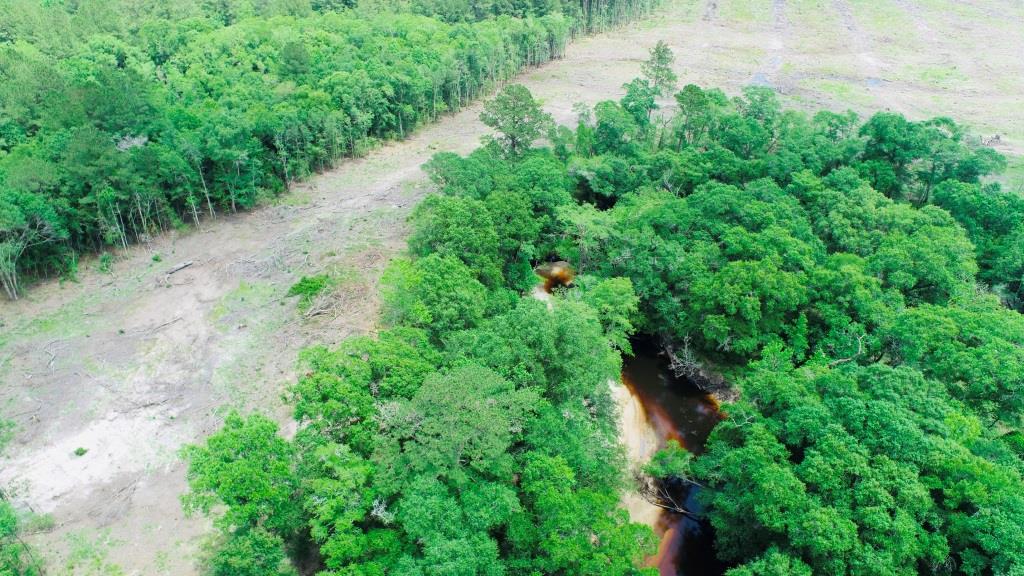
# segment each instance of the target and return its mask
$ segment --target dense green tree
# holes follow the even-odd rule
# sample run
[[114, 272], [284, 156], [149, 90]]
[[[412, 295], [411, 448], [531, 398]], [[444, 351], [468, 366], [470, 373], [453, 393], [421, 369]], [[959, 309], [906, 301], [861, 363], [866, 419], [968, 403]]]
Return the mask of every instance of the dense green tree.
[[1024, 359], [1021, 348], [1024, 337], [1024, 320], [1019, 313], [1007, 311], [991, 298], [979, 298], [959, 306], [943, 306], [923, 305], [908, 309], [892, 319], [884, 333], [893, 362], [915, 367], [932, 377], [946, 383], [953, 395], [967, 402], [980, 414], [1004, 419], [1013, 424], [1019, 423], [1024, 410], [1024, 398], [1020, 368]]
[[213, 576], [293, 576], [298, 573], [290, 565], [285, 555], [283, 543], [279, 537], [260, 527], [251, 529], [244, 530], [231, 534], [226, 541], [209, 561], [209, 573]]
[[15, 576], [42, 576], [44, 573], [42, 564], [21, 537], [22, 526], [17, 511], [7, 500], [5, 493], [0, 500], [0, 574]]
[[507, 86], [492, 99], [485, 103], [481, 118], [484, 124], [496, 130], [499, 134], [494, 140], [507, 155], [515, 157], [531, 147], [532, 143], [542, 136], [552, 127], [553, 121], [550, 115], [544, 112], [527, 88], [520, 84], [512, 84]]
[[523, 569], [551, 573], [570, 572], [581, 575], [649, 575], [657, 572], [652, 568], [637, 569], [645, 555], [653, 553], [655, 548], [649, 528], [628, 523], [625, 511], [617, 508], [616, 494], [578, 488], [574, 473], [564, 460], [557, 457], [531, 455], [527, 461], [522, 480], [528, 511], [514, 518], [510, 527], [510, 540], [516, 555], [533, 556], [532, 560], [512, 561]]
[[431, 255], [413, 262], [398, 260], [391, 264], [382, 281], [385, 306], [384, 317], [394, 324], [422, 328], [438, 339], [453, 331], [473, 327], [481, 321], [487, 306], [487, 289], [476, 278], [476, 274], [456, 257]]
[[450, 485], [462, 487], [479, 478], [503, 479], [508, 480], [512, 462], [505, 453], [522, 433], [526, 419], [536, 408], [538, 397], [535, 390], [527, 388], [518, 390], [509, 382], [493, 371], [482, 366], [464, 365], [443, 374], [436, 374], [427, 378], [412, 399], [397, 403], [381, 422], [384, 435], [374, 456], [383, 489], [397, 492], [410, 478], [421, 476], [442, 479]]
[[[19, 270], [25, 266], [20, 261], [28, 250], [48, 244], [57, 242], [67, 237], [67, 232], [52, 206], [37, 194], [0, 188], [0, 282], [9, 298], [17, 299], [21, 291], [19, 280]], [[38, 266], [42, 262], [32, 262]]]
[[676, 89], [677, 76], [672, 68], [675, 60], [675, 56], [669, 47], [663, 40], [659, 40], [651, 50], [648, 60], [642, 64], [641, 69], [642, 74], [657, 96], [667, 96]]
[[811, 576], [813, 572], [810, 567], [800, 560], [792, 557], [771, 547], [763, 556], [732, 569], [727, 572], [727, 576]]
[[587, 398], [599, 405], [598, 399], [607, 398], [607, 381], [618, 373], [620, 365], [618, 357], [611, 345], [616, 335], [607, 335], [595, 312], [587, 306], [578, 302], [559, 302], [550, 311], [544, 303], [531, 299], [523, 299], [512, 310], [489, 319], [476, 329], [460, 333], [451, 339], [448, 346], [453, 354], [470, 358], [492, 368], [521, 388], [537, 388], [551, 401], [559, 403]]
[[[297, 483], [292, 456], [294, 448], [278, 435], [277, 425], [267, 418], [257, 415], [243, 417], [233, 412], [226, 419], [223, 429], [207, 439], [204, 446], [188, 446], [183, 453], [189, 462], [188, 476], [190, 492], [182, 498], [186, 509], [208, 513], [217, 505], [226, 505], [226, 511], [219, 521], [221, 526], [243, 531], [262, 527], [279, 536], [292, 535], [300, 527], [300, 510], [294, 499]], [[256, 545], [252, 542], [241, 546]]]
[[499, 245], [499, 239], [491, 212], [483, 202], [469, 198], [437, 196], [430, 196], [418, 207], [412, 217], [416, 229], [409, 240], [410, 252], [419, 256], [434, 254], [461, 259], [481, 282], [492, 287], [499, 285], [503, 281], [501, 266], [503, 260]]
[[[751, 87], [735, 97], [689, 85], [676, 94], [677, 114], [649, 121], [672, 57], [661, 44], [648, 65], [650, 77], [627, 84], [625, 98], [581, 111], [578, 129], [553, 134], [550, 148], [531, 149], [541, 132], [508, 134], [541, 112], [525, 90], [509, 89], [485, 113], [500, 138], [465, 157], [439, 154], [426, 167], [440, 191], [414, 211], [409, 257], [395, 260], [383, 277], [384, 331], [303, 353], [303, 373], [291, 392], [299, 431], [285, 442], [267, 420], [232, 418], [205, 446], [191, 449], [189, 505], [203, 510], [224, 503], [222, 559], [241, 570], [277, 571], [284, 556], [320, 558], [325, 576], [403, 574], [652, 574], [642, 564], [655, 547], [650, 529], [629, 522], [619, 492], [629, 485], [610, 389], [635, 331], [670, 343], [693, 367], [726, 373], [734, 392], [700, 457], [671, 442], [642, 469], [653, 481], [699, 485], [705, 516], [715, 529], [715, 552], [735, 576], [798, 574], [1014, 574], [1024, 568], [1024, 461], [1020, 460], [1022, 316], [1006, 307], [1020, 290], [1018, 201], [983, 179], [1002, 163], [949, 119], [910, 121], [896, 114], [877, 114], [862, 125], [854, 113], [805, 115], [783, 109], [772, 90]], [[529, 294], [535, 265], [565, 259], [580, 272], [572, 284], [540, 299]], [[388, 107], [361, 130], [403, 131], [417, 108]], [[92, 217], [116, 221], [118, 194], [98, 189]], [[255, 471], [257, 460], [268, 469], [252, 486], [257, 498], [240, 498], [240, 478]], [[348, 88], [359, 86], [361, 104], [374, 101], [372, 86], [351, 75], [334, 79]], [[244, 201], [243, 181], [228, 170], [214, 179]], [[76, 152], [104, 159], [103, 146], [92, 138]], [[222, 130], [231, 151], [252, 150]], [[425, 11], [465, 9], [452, 4], [423, 4]], [[243, 550], [253, 550], [249, 564], [237, 559]], [[317, 75], [298, 65], [288, 74]]]
[[[0, 203], [25, 208], [25, 194], [35, 195], [46, 208], [1, 224], [5, 283], [12, 297], [17, 283], [62, 271], [70, 253], [128, 244], [223, 211], [247, 209], [287, 189], [294, 181], [328, 168], [341, 158], [363, 153], [373, 140], [404, 137], [420, 125], [467, 104], [522, 68], [559, 57], [571, 33], [573, 6], [559, 3], [456, 5], [458, 27], [401, 10], [368, 8], [359, 14], [343, 9], [351, 3], [298, 0], [177, 0], [165, 3], [134, 0], [64, 4], [11, 0], [5, 5], [0, 47], [0, 190], [19, 199]], [[27, 228], [19, 222], [45, 213], [52, 242], [8, 242]], [[629, 2], [644, 11], [649, 2]], [[606, 22], [611, 13], [596, 18]]]
[[[4, 489], [0, 488], [0, 574], [15, 576], [43, 576], [44, 568], [36, 554], [27, 544], [22, 537], [23, 521], [18, 512], [8, 499], [8, 495]], [[9, 421], [0, 419], [0, 454], [3, 454], [11, 438], [14, 423]]]

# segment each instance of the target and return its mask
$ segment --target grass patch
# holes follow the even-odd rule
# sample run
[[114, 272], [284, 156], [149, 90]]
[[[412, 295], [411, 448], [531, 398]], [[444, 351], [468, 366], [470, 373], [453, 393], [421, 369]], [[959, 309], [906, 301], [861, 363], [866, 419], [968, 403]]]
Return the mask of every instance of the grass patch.
[[[788, 0], [785, 6], [785, 14], [796, 39], [796, 45], [801, 47], [801, 52], [810, 54], [821, 53], [831, 54], [843, 48], [848, 41], [847, 35], [842, 33], [842, 29], [837, 14], [829, 0]], [[787, 44], [791, 42], [787, 38]]]
[[224, 295], [211, 311], [212, 320], [218, 321], [239, 312], [268, 304], [275, 294], [274, 286], [264, 283], [253, 283], [242, 281], [238, 287]]
[[286, 193], [275, 197], [267, 203], [276, 206], [287, 206], [294, 207], [303, 206], [309, 204], [313, 201], [313, 197], [311, 191], [305, 188], [296, 188]]
[[915, 78], [918, 81], [932, 87], [941, 88], [954, 88], [971, 79], [956, 68], [951, 66], [925, 66], [923, 67], [913, 67], [906, 69], [910, 76]]
[[[85, 313], [86, 309], [99, 301], [100, 292], [96, 291], [82, 291], [80, 294], [57, 309], [34, 317], [12, 326], [0, 322], [0, 352], [17, 339], [35, 337], [45, 335], [53, 335], [65, 338], [70, 338], [87, 333], [92, 326], [92, 319]], [[5, 363], [0, 359], [0, 368]]]
[[0, 419], [0, 455], [2, 455], [7, 444], [13, 439], [14, 433], [15, 423], [12, 421]]
[[1006, 190], [1022, 194], [1024, 194], [1024, 156], [1007, 156], [1007, 166], [1003, 174], [999, 176], [999, 180]]
[[822, 93], [838, 103], [859, 106], [868, 106], [875, 100], [867, 89], [855, 83], [831, 79], [806, 79], [799, 82], [799, 86], [803, 89], [812, 92]]
[[915, 24], [909, 15], [891, 0], [849, 0], [858, 24], [864, 28], [864, 32], [884, 39], [902, 47], [912, 47], [918, 45], [918, 38], [915, 29]]
[[770, 0], [730, 0], [719, 3], [719, 14], [724, 20], [748, 25], [760, 23], [767, 25], [772, 24], [772, 9]]
[[88, 531], [68, 534], [68, 554], [64, 568], [64, 573], [79, 576], [123, 576], [124, 572], [121, 567], [108, 561], [109, 550], [117, 543], [112, 539], [108, 529], [90, 536]]
[[312, 276], [303, 276], [300, 280], [290, 287], [287, 296], [291, 297], [295, 296], [299, 296], [298, 309], [304, 313], [310, 306], [316, 297], [334, 284], [332, 280], [326, 273]]

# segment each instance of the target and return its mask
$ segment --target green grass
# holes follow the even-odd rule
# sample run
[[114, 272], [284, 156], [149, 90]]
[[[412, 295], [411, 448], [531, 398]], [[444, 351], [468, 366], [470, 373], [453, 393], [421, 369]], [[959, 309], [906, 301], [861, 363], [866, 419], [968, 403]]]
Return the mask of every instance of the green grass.
[[726, 0], [719, 3], [718, 12], [719, 17], [730, 22], [748, 25], [757, 24], [772, 25], [772, 13], [771, 0]]
[[923, 16], [933, 24], [947, 18], [951, 17], [955, 20], [963, 22], [979, 22], [989, 20], [985, 12], [976, 7], [964, 2], [951, 2], [948, 0], [915, 0], [916, 3], [923, 12]]
[[[800, 52], [812, 54], [817, 53], [825, 53], [830, 55], [834, 52], [841, 52], [848, 42], [848, 38], [839, 21], [838, 15], [829, 0], [787, 0], [785, 13], [795, 37], [795, 45], [801, 48]], [[788, 45], [790, 40], [786, 39]]]
[[285, 206], [296, 207], [310, 204], [313, 200], [312, 191], [305, 188], [295, 188], [288, 192], [274, 197], [267, 204], [278, 206]]
[[211, 311], [211, 318], [216, 322], [238, 313], [267, 305], [277, 294], [277, 288], [270, 283], [241, 281], [239, 286], [226, 294], [215, 304]]
[[4, 349], [16, 340], [49, 335], [69, 338], [87, 333], [91, 328], [93, 323], [91, 318], [85, 313], [88, 308], [99, 302], [99, 291], [82, 291], [80, 294], [55, 310], [30, 318], [25, 318], [19, 323], [12, 326], [8, 325], [0, 325], [0, 368], [3, 368]]
[[267, 356], [260, 351], [265, 351], [275, 335], [293, 318], [291, 306], [282, 306], [277, 303], [284, 295], [284, 289], [277, 285], [266, 282], [250, 282], [242, 281], [238, 287], [223, 296], [212, 308], [211, 317], [225, 336], [220, 345], [220, 351], [211, 378], [211, 385], [228, 399], [225, 407], [243, 409], [265, 402], [265, 396], [272, 387], [268, 387], [268, 374], [264, 373]]
[[307, 310], [316, 297], [333, 285], [332, 279], [326, 274], [319, 274], [312, 276], [303, 276], [299, 281], [292, 285], [287, 293], [288, 297], [299, 296], [298, 308], [301, 312]]
[[639, 19], [635, 25], [642, 29], [657, 29], [664, 25], [663, 18], [668, 18], [675, 22], [693, 22], [703, 15], [705, 4], [704, 0], [670, 0], [650, 18]]
[[904, 76], [934, 88], [951, 89], [961, 86], [965, 82], [969, 82], [971, 78], [952, 66], [911, 66], [904, 68]]
[[64, 567], [64, 574], [76, 576], [124, 576], [124, 571], [120, 566], [108, 561], [107, 557], [111, 548], [120, 543], [111, 538], [109, 530], [104, 530], [93, 534], [88, 531], [84, 531], [67, 534], [68, 552]]
[[906, 54], [901, 50], [919, 45], [915, 23], [911, 17], [892, 0], [850, 0], [850, 4], [857, 22], [863, 32], [886, 40], [889, 46], [889, 50], [904, 58]]
[[866, 88], [856, 83], [832, 79], [806, 79], [799, 82], [800, 88], [812, 92], [824, 94], [830, 99], [841, 105], [846, 105], [862, 107], [869, 106], [874, 102], [874, 98]]
[[1013, 191], [1024, 195], [1024, 156], [1007, 156], [1007, 167], [1003, 174], [998, 178], [1006, 190]]

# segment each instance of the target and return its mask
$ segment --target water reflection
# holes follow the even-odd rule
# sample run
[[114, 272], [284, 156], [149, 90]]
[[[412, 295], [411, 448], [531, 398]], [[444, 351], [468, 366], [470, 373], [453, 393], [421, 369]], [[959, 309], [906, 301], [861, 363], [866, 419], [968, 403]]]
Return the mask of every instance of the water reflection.
[[[669, 370], [667, 361], [653, 341], [638, 340], [633, 343], [634, 356], [624, 358], [623, 383], [644, 407], [650, 423], [663, 443], [674, 439], [693, 454], [703, 453], [708, 435], [721, 418], [716, 400], [684, 378], [678, 378]], [[667, 511], [662, 512], [656, 528], [662, 537], [658, 553], [649, 563], [658, 567], [661, 576], [718, 576], [724, 573], [726, 567], [716, 560], [713, 548], [713, 533], [710, 524], [699, 518], [702, 510], [697, 497], [699, 487], [680, 482], [665, 487], [674, 501], [684, 503], [683, 508], [693, 513], [696, 517]]]

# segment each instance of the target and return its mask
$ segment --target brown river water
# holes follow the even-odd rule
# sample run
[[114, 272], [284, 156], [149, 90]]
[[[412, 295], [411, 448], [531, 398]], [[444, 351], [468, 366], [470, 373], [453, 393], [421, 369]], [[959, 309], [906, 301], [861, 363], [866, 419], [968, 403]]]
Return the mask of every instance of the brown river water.
[[[634, 447], [638, 443], [650, 443], [653, 435], [660, 448], [669, 440], [676, 440], [691, 453], [700, 454], [711, 431], [721, 418], [717, 402], [693, 383], [684, 378], [676, 377], [669, 368], [667, 360], [653, 341], [639, 339], [633, 342], [634, 355], [625, 357], [622, 375], [623, 385], [639, 408], [624, 408], [623, 439], [632, 455], [652, 450]], [[694, 515], [686, 515], [652, 507], [638, 517], [653, 521], [653, 527], [661, 539], [658, 553], [649, 560], [649, 565], [657, 566], [661, 576], [721, 576], [726, 568], [715, 557], [713, 546], [713, 532], [709, 522], [700, 518], [702, 509], [697, 497], [700, 487], [680, 484], [665, 487], [675, 501]], [[637, 432], [637, 422], [629, 422], [629, 412], [642, 413], [647, 425], [646, 430]], [[636, 507], [627, 505], [633, 514]]]
[[[634, 470], [646, 463], [655, 452], [672, 439], [695, 455], [701, 454], [711, 431], [721, 418], [718, 404], [713, 397], [685, 378], [678, 377], [670, 370], [667, 359], [652, 339], [637, 338], [632, 343], [634, 355], [623, 357], [622, 385], [611, 382], [613, 395], [620, 408], [620, 437]], [[648, 560], [648, 565], [657, 567], [661, 576], [721, 576], [727, 567], [716, 559], [713, 547], [714, 536], [710, 524], [701, 517], [702, 508], [698, 498], [700, 487], [677, 483], [663, 487], [674, 501], [692, 514], [688, 515], [659, 508], [636, 493], [627, 493], [623, 498], [623, 504], [634, 521], [649, 524], [660, 538], [658, 552]], [[543, 281], [534, 292], [535, 297], [548, 301], [554, 288], [572, 285], [576, 272], [568, 262], [559, 261], [542, 264], [535, 271]]]

